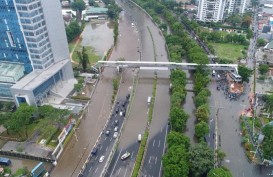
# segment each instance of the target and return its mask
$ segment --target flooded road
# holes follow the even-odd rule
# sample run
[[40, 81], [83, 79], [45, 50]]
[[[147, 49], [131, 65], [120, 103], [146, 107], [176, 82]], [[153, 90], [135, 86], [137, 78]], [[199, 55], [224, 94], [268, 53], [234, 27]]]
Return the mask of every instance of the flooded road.
[[113, 30], [114, 26], [112, 21], [99, 21], [95, 22], [89, 22], [84, 25], [86, 25], [84, 30], [82, 34], [82, 38], [81, 45], [84, 46], [90, 46], [95, 49], [96, 54], [102, 57], [109, 49], [113, 44]]

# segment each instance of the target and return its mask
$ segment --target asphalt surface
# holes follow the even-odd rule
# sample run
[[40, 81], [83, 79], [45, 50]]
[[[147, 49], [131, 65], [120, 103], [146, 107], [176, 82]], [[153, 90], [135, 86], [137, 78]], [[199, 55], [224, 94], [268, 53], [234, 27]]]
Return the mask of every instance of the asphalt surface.
[[[144, 133], [147, 122], [149, 108], [147, 104], [147, 98], [152, 95], [152, 91], [154, 75], [154, 71], [139, 70], [139, 77], [131, 112], [120, 140], [119, 146], [107, 171], [107, 176], [131, 176], [135, 161], [136, 156], [139, 146], [139, 142], [137, 142], [137, 137], [139, 133], [143, 134]], [[154, 40], [156, 51], [156, 57], [157, 61], [167, 61], [167, 56], [164, 44], [164, 40], [159, 31], [146, 15], [141, 12], [135, 7], [131, 7], [128, 3], [122, 6], [126, 12], [132, 20], [132, 21], [139, 31], [140, 37], [141, 60], [144, 61], [154, 61], [153, 48], [152, 40]], [[155, 141], [160, 144], [156, 146], [162, 149], [154, 154], [150, 154], [150, 145], [148, 148], [146, 155], [149, 158], [158, 158], [157, 162], [158, 166], [153, 170], [159, 172], [161, 165], [161, 159], [165, 142], [165, 131], [169, 113], [169, 102], [168, 104], [169, 97], [168, 93], [169, 83], [169, 72], [163, 71], [157, 74], [158, 78], [159, 78], [157, 87], [158, 95], [162, 97], [160, 101], [156, 99], [154, 112], [161, 112], [160, 116], [154, 114], [154, 119], [157, 118], [157, 123], [151, 123], [150, 128], [151, 130], [149, 138], [149, 143], [154, 140], [155, 135], [161, 138]], [[127, 151], [131, 153], [131, 158], [121, 162], [120, 157]]]
[[[120, 135], [120, 130], [122, 123], [123, 125], [124, 119], [125, 111], [127, 108], [129, 100], [129, 96], [128, 98], [120, 100], [117, 101], [120, 103], [116, 103], [116, 104], [113, 110], [114, 110], [109, 122], [108, 123], [104, 130], [103, 136], [100, 139], [97, 146], [92, 149], [97, 149], [97, 150], [96, 154], [92, 154], [89, 158], [84, 170], [80, 176], [88, 177], [91, 176], [100, 176], [100, 175], [103, 170], [105, 163], [106, 162], [112, 148], [113, 148], [114, 144], [117, 139], [113, 137], [115, 127], [118, 127], [118, 131], [117, 131]], [[100, 157], [103, 157], [101, 156], [105, 156], [105, 158], [103, 162], [99, 162]], [[110, 133], [108, 136], [105, 131], [109, 131]], [[116, 120], [118, 120], [118, 124], [115, 123]], [[120, 112], [122, 112], [122, 115], [120, 115]]]

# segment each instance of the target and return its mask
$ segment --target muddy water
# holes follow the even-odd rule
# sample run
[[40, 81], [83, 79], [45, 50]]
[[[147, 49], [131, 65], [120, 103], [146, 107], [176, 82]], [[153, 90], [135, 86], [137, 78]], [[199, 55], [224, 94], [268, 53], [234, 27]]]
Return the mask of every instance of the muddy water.
[[[195, 132], [194, 129], [195, 125], [195, 121], [196, 119], [194, 115], [195, 108], [194, 99], [193, 101], [194, 94], [195, 93], [189, 90], [193, 90], [194, 85], [193, 82], [194, 81], [193, 74], [188, 70], [184, 70], [184, 71], [186, 74], [187, 79], [186, 90], [188, 90], [187, 93], [183, 107], [185, 111], [189, 116], [189, 118], [187, 122], [187, 127], [186, 134], [190, 139], [191, 144], [192, 144], [196, 141], [194, 137]], [[187, 62], [185, 59], [181, 62], [185, 62], [185, 63]]]
[[82, 34], [82, 39], [81, 44], [84, 46], [90, 46], [94, 48], [97, 55], [103, 56], [113, 44], [113, 29], [114, 27], [113, 22], [109, 21], [98, 21], [96, 22], [90, 22], [86, 23], [86, 26]]

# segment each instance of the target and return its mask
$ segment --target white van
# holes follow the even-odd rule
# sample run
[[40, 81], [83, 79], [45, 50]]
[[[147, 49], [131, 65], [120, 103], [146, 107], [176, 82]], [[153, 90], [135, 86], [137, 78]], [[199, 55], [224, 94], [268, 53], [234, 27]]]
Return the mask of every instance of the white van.
[[138, 141], [140, 142], [142, 138], [142, 135], [140, 134], [138, 134]]
[[151, 101], [151, 97], [149, 96], [147, 100], [148, 107], [150, 105]]

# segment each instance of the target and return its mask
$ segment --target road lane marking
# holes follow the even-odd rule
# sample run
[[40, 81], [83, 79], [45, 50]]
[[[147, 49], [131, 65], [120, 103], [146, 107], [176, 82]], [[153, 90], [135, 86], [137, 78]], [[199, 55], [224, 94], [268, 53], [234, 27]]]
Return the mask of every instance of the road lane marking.
[[162, 126], [161, 128], [161, 133], [162, 131]]
[[100, 151], [102, 148], [102, 144], [100, 147]]
[[89, 170], [89, 174], [91, 172], [92, 166], [91, 166]]
[[133, 158], [133, 156], [134, 152], [133, 150], [131, 157], [132, 160]]
[[149, 165], [151, 160], [151, 155], [149, 159]]
[[108, 145], [106, 148], [106, 152], [108, 149]]
[[107, 138], [108, 137], [105, 137], [105, 141]]
[[127, 167], [124, 175], [124, 177], [126, 177], [127, 172], [128, 168]]
[[158, 148], [160, 147], [160, 141], [159, 139]]
[[157, 162], [157, 156], [155, 159], [155, 165]]
[[117, 173], [118, 176], [120, 174], [121, 166], [118, 171], [118, 175]]
[[[162, 154], [164, 154], [165, 149], [166, 141], [167, 136], [168, 126], [166, 126], [165, 139], [163, 145], [163, 150]], [[160, 166], [159, 175], [157, 176], [161, 176], [162, 165], [162, 161], [160, 161], [161, 166], [160, 164]]]
[[116, 161], [113, 169], [111, 172], [110, 176], [112, 176], [112, 175], [114, 171], [116, 166], [119, 159], [119, 157], [122, 151], [122, 148], [119, 153]]
[[95, 158], [96, 161], [97, 157], [97, 155]]
[[110, 143], [112, 141], [112, 137], [111, 136]]
[[154, 147], [155, 141], [154, 139], [153, 143], [153, 147]]
[[95, 174], [97, 172], [98, 168], [98, 166], [95, 171]]

